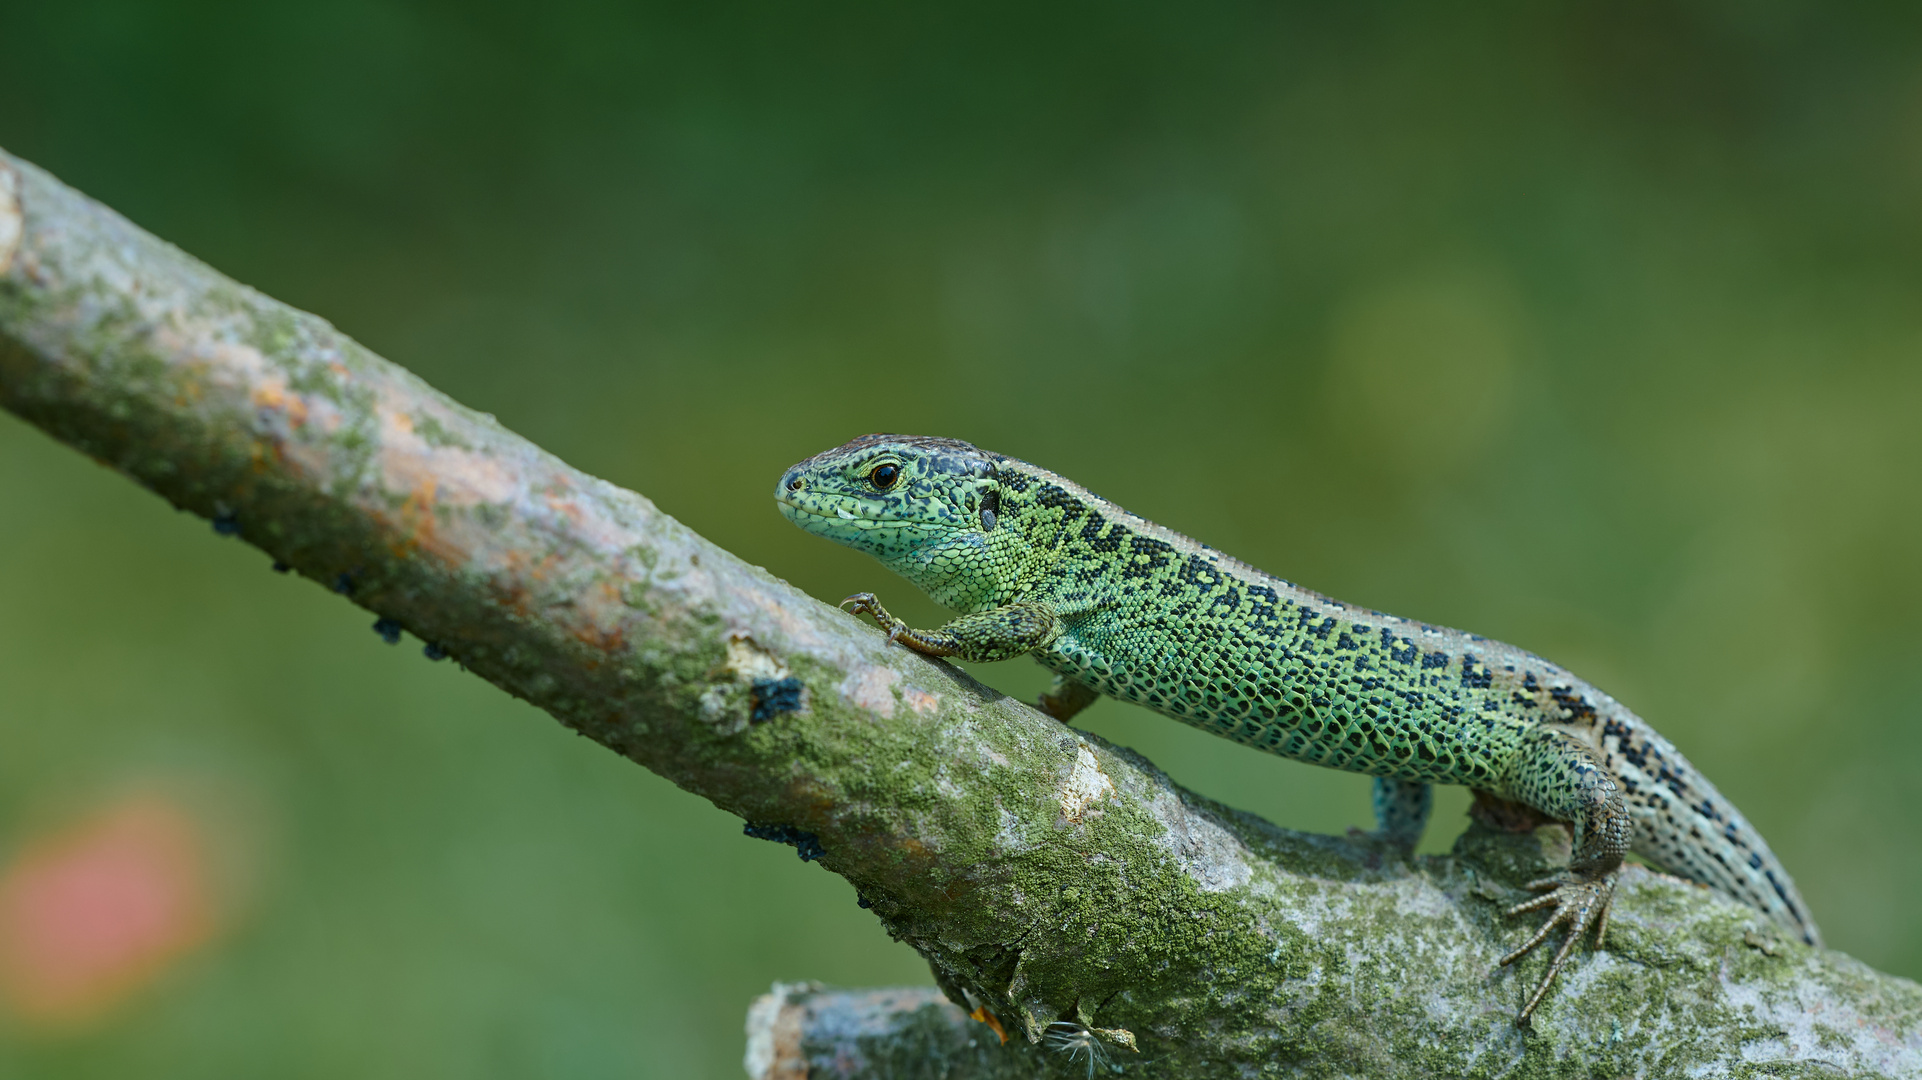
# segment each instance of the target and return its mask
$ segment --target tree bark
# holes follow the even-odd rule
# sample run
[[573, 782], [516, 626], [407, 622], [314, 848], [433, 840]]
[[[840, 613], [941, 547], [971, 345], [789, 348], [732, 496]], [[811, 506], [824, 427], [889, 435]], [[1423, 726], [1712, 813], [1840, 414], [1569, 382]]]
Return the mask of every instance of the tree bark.
[[[993, 1070], [1081, 1070], [1088, 1045], [1109, 1065], [1140, 1076], [1922, 1075], [1922, 987], [1787, 939], [1754, 911], [1635, 866], [1625, 871], [1607, 949], [1580, 955], [1527, 1029], [1513, 1019], [1546, 958], [1494, 966], [1528, 928], [1500, 917], [1525, 881], [1566, 852], [1558, 829], [1511, 837], [1472, 827], [1449, 857], [1402, 858], [1370, 841], [1296, 834], [1186, 792], [1136, 754], [1056, 722], [943, 664], [886, 645], [880, 634], [705, 541], [636, 494], [585, 475], [366, 350], [322, 321], [232, 282], [25, 163], [0, 153], [0, 405], [437, 648], [580, 733], [700, 794], [851, 881], [888, 933], [922, 952], [949, 998], [982, 1017], [957, 1077], [991, 1050]], [[882, 1042], [931, 1047], [925, 1027], [881, 1028]]]

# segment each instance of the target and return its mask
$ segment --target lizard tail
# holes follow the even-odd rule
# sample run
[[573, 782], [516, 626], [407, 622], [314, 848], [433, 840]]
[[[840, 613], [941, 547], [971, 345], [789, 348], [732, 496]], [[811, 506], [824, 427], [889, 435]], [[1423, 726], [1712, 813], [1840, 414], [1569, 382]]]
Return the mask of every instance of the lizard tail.
[[1670, 742], [1623, 709], [1604, 723], [1603, 746], [1609, 768], [1621, 780], [1635, 828], [1630, 850], [1663, 871], [1706, 885], [1763, 913], [1807, 944], [1822, 946], [1820, 931], [1788, 872], [1756, 829]]

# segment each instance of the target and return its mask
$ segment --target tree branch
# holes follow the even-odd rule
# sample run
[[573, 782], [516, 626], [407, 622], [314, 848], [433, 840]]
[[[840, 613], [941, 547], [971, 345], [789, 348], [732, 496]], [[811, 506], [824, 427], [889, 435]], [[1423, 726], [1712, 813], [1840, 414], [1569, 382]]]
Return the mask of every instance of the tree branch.
[[815, 984], [775, 984], [770, 993], [758, 998], [748, 1012], [745, 1067], [752, 1080], [946, 1080], [1029, 1080], [1050, 1075], [1049, 1063], [1031, 1054], [1008, 1053], [993, 1032], [929, 987], [866, 991], [832, 991]]
[[939, 663], [884, 645], [881, 635], [706, 542], [639, 496], [579, 472], [309, 316], [236, 284], [22, 162], [0, 153], [0, 405], [452, 655], [470, 670], [588, 736], [789, 842], [854, 884], [889, 933], [921, 951], [951, 999], [984, 1007], [1013, 1038], [1003, 1052], [1038, 1069], [1050, 1023], [1131, 1031], [1140, 1053], [1103, 1041], [1115, 1062], [1140, 1075], [1501, 1075], [1728, 1074], [1760, 1065], [1897, 1076], [1922, 1072], [1922, 987], [1787, 940], [1752, 911], [1636, 867], [1625, 872], [1608, 950], [1581, 955], [1527, 1031], [1512, 1018], [1545, 960], [1497, 970], [1493, 961], [1525, 932], [1498, 914], [1554, 855], [1556, 831], [1514, 838], [1471, 829], [1451, 857], [1403, 861], [1365, 841], [1293, 834], [1183, 791], [1136, 754], [1059, 724]]

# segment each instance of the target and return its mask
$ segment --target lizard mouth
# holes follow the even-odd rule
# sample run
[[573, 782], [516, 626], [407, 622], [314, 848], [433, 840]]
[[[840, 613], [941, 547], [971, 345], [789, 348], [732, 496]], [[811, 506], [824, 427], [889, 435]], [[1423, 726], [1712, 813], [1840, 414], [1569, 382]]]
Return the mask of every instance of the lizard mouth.
[[802, 506], [784, 499], [776, 499], [782, 512], [792, 517], [800, 517], [817, 518], [828, 521], [843, 521], [856, 522], [877, 520], [852, 513], [840, 508], [830, 512]]
[[790, 522], [808, 532], [832, 537], [838, 534], [867, 534], [874, 530], [900, 526], [900, 522], [862, 515], [838, 506], [830, 509], [802, 506], [784, 499], [778, 499], [778, 508]]
[[930, 533], [939, 534], [948, 531], [946, 523], [909, 516], [867, 514], [854, 511], [841, 504], [825, 509], [815, 506], [806, 506], [777, 495], [777, 508], [790, 522], [806, 531], [833, 538], [838, 534], [873, 536], [897, 534], [905, 538], [916, 536], [926, 539]]

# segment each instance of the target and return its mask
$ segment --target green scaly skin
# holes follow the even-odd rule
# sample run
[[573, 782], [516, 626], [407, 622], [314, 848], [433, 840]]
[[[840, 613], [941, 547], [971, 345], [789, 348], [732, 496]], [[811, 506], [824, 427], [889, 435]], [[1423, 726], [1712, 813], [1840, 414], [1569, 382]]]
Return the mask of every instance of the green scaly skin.
[[1410, 848], [1423, 832], [1433, 783], [1462, 784], [1495, 798], [1525, 824], [1541, 818], [1568, 823], [1574, 837], [1568, 870], [1529, 886], [1545, 894], [1508, 912], [1550, 909], [1548, 920], [1501, 963], [1512, 963], [1566, 924], [1568, 936], [1517, 1020], [1525, 1023], [1588, 928], [1601, 944], [1619, 867], [1626, 852], [1748, 904], [1813, 946], [1820, 936], [1791, 879], [1756, 831], [1666, 740], [1608, 695], [1531, 653], [1473, 635], [1354, 608], [1278, 579], [1134, 515], [1046, 470], [953, 439], [871, 434], [801, 462], [785, 473], [775, 493], [783, 514], [806, 531], [867, 552], [961, 615], [936, 630], [914, 630], [890, 615], [871, 593], [843, 603], [876, 618], [894, 640], [926, 654], [989, 662], [1029, 654], [1058, 675], [1040, 707], [1063, 721], [1104, 693], [1290, 759], [1373, 775], [1380, 836]]

